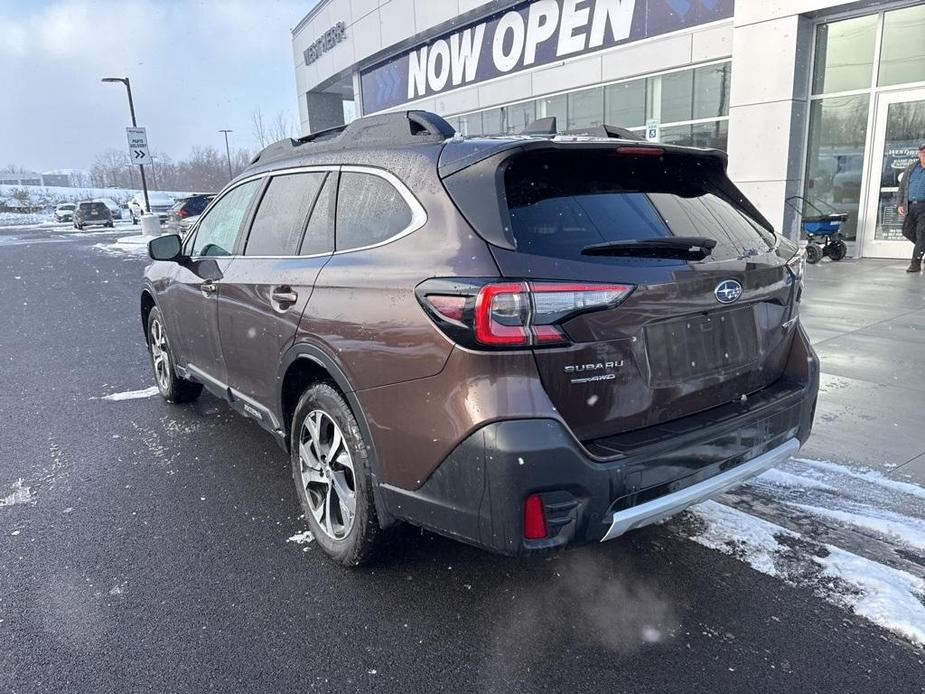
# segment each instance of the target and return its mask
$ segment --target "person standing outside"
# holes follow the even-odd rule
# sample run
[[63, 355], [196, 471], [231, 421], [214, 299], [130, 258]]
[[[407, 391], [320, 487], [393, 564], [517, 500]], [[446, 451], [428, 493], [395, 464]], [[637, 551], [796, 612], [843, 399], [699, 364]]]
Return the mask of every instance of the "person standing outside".
[[904, 217], [902, 232], [903, 236], [915, 244], [911, 262], [907, 272], [916, 273], [921, 271], [923, 255], [925, 255], [925, 143], [918, 146], [917, 159], [906, 168], [900, 182], [897, 195], [898, 203], [897, 208], [900, 215]]

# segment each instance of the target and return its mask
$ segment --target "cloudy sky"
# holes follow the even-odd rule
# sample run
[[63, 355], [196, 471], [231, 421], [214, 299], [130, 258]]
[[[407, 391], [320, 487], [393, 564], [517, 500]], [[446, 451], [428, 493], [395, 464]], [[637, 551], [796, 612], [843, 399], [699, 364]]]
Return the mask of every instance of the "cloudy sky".
[[284, 110], [297, 128], [298, 114], [290, 31], [317, 0], [0, 0], [0, 167], [13, 164], [39, 171], [62, 168], [89, 168], [96, 153], [112, 148], [126, 149], [125, 127], [131, 124], [124, 86], [99, 82], [103, 76], [128, 76], [131, 80], [138, 124], [147, 128], [151, 150], [182, 158], [196, 145], [224, 146], [219, 128], [232, 128], [231, 146], [255, 149], [249, 115], [259, 106], [266, 119]]

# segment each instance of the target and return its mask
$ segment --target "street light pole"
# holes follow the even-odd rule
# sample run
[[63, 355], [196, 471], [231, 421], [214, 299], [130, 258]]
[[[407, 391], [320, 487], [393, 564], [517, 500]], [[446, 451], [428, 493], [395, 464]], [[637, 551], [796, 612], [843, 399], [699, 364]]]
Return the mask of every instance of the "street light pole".
[[228, 133], [233, 132], [233, 130], [227, 129], [222, 129], [217, 132], [223, 133], [225, 138], [226, 152], [227, 161], [229, 177], [230, 181], [233, 177], [228, 140]]
[[[119, 78], [108, 77], [100, 79], [103, 82], [120, 82], [126, 86], [132, 122], [132, 127], [137, 127], [136, 119], [130, 83], [129, 77]], [[150, 214], [151, 210], [149, 200], [144, 165], [139, 165], [145, 204], [146, 212]]]

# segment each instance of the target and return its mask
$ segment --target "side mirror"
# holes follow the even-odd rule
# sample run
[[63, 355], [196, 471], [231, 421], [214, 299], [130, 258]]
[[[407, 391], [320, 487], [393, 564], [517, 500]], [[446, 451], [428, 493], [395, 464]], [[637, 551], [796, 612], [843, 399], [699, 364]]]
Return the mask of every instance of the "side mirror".
[[148, 251], [149, 255], [153, 260], [160, 261], [176, 261], [180, 259], [182, 251], [182, 242], [180, 236], [171, 234], [157, 237], [151, 240], [148, 245]]

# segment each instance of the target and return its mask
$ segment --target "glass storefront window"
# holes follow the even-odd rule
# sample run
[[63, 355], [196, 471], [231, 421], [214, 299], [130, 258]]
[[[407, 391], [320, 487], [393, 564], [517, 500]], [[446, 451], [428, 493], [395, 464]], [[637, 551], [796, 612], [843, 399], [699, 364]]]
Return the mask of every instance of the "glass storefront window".
[[[631, 129], [641, 129], [648, 118], [658, 118], [661, 123], [722, 118], [728, 116], [728, 110], [731, 64], [727, 62], [632, 81], [585, 89], [455, 117], [449, 119], [459, 133], [466, 135], [518, 134], [527, 125], [537, 119], [555, 116], [560, 131], [595, 127], [603, 123]], [[725, 120], [699, 124], [662, 127], [663, 142], [726, 149], [728, 124]]]
[[555, 116], [558, 122], [558, 126], [561, 130], [563, 126], [567, 121], [567, 99], [565, 94], [536, 100], [536, 117], [537, 119]]
[[729, 63], [724, 63], [694, 69], [693, 74], [693, 119], [701, 119], [727, 116], [729, 111], [729, 94], [731, 67]]
[[663, 123], [692, 120], [693, 107], [693, 70], [687, 70], [680, 72], [672, 73], [650, 78], [648, 88], [650, 105], [648, 113], [648, 117], [659, 119]]
[[882, 86], [925, 81], [925, 10], [925, 5], [918, 5], [885, 13], [878, 83]]
[[598, 88], [569, 93], [567, 97], [567, 110], [568, 114], [567, 129], [589, 128], [603, 124], [604, 105], [603, 96], [603, 88]]
[[503, 116], [502, 120], [503, 132], [507, 134], [518, 134], [528, 125], [536, 119], [535, 110], [535, 105], [533, 101], [509, 106], [501, 108]]
[[646, 79], [639, 79], [634, 81], [611, 85], [604, 88], [605, 110], [604, 122], [610, 125], [628, 128], [646, 124]]
[[710, 123], [704, 123], [696, 124], [691, 126], [691, 138], [688, 144], [692, 146], [717, 149], [725, 151], [727, 149], [728, 137], [728, 120], [723, 120]]
[[460, 116], [458, 119], [458, 123], [457, 131], [465, 136], [474, 136], [483, 134], [482, 125], [482, 113], [476, 113]]
[[815, 58], [812, 85], [813, 94], [831, 93], [871, 87], [878, 19], [878, 15], [869, 15], [820, 25], [816, 33]]
[[841, 230], [848, 240], [856, 239], [868, 118], [869, 94], [852, 96], [827, 98], [813, 101], [811, 106], [804, 193], [805, 198], [822, 209], [849, 213], [849, 218]]
[[498, 108], [487, 110], [482, 112], [482, 134], [487, 135], [497, 135], [503, 133], [502, 118], [502, 108]]

